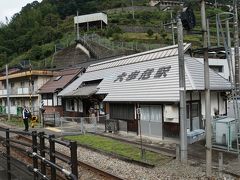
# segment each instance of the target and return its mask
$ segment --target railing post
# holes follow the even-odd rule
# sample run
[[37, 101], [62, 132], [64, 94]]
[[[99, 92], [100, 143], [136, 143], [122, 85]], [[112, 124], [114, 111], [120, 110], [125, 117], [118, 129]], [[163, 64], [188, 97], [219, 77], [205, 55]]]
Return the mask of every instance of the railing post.
[[93, 117], [94, 123], [94, 132], [97, 133], [97, 117]]
[[84, 126], [83, 128], [84, 124], [84, 121], [83, 123], [84, 119], [84, 118], [81, 117], [80, 119], [81, 123], [80, 121], [81, 126], [80, 124], [81, 128], [81, 131], [83, 135], [84, 133]]
[[45, 121], [44, 112], [41, 112], [42, 116], [42, 125], [44, 129], [45, 126]]
[[54, 112], [54, 126], [56, 126], [56, 116]]
[[[50, 135], [49, 138], [49, 142], [50, 152], [49, 150], [50, 161], [55, 164], [56, 163], [55, 152], [55, 141], [53, 140], [55, 137], [55, 135]], [[56, 180], [56, 168], [52, 166], [51, 167], [51, 180]]]
[[106, 134], [107, 130], [107, 119], [108, 121], [107, 117], [104, 122], [105, 127], [105, 131], [104, 131]]
[[75, 141], [71, 141], [70, 144], [71, 160], [71, 166], [72, 172], [76, 177], [77, 180], [78, 178], [78, 167], [77, 152], [77, 142]]
[[[45, 133], [44, 132], [40, 132], [39, 134], [40, 144], [39, 143], [40, 149], [40, 153], [41, 157], [45, 158], [45, 139], [44, 135]], [[46, 175], [46, 165], [44, 161], [41, 161], [41, 173], [44, 175]]]
[[8, 180], [11, 180], [11, 163], [10, 160], [11, 162], [10, 155], [10, 140], [9, 129], [6, 129], [6, 145], [7, 159], [7, 172]]
[[[37, 139], [37, 133], [38, 132], [34, 131], [32, 133], [32, 149], [33, 153], [37, 153], [37, 149], [38, 151], [37, 146], [38, 146]], [[33, 167], [34, 169], [38, 169], [38, 161], [37, 156], [36, 158], [33, 154]], [[37, 180], [38, 178], [37, 172], [36, 174], [34, 170], [33, 173], [34, 171], [34, 180]]]

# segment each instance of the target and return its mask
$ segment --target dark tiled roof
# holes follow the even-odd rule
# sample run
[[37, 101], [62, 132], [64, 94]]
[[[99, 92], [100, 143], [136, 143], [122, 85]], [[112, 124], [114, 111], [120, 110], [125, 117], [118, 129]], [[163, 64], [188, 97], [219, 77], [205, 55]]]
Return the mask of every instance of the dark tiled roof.
[[53, 93], [59, 91], [60, 91], [76, 78], [76, 77], [82, 70], [82, 68], [77, 68], [79, 69], [71, 69], [61, 70], [59, 71], [57, 76], [55, 76], [52, 78], [45, 84], [39, 89], [39, 94], [48, 93]]
[[82, 87], [79, 88], [64, 96], [80, 96], [84, 97], [85, 96], [89, 96], [96, 93], [97, 92], [97, 88], [98, 84], [94, 84], [90, 85]]

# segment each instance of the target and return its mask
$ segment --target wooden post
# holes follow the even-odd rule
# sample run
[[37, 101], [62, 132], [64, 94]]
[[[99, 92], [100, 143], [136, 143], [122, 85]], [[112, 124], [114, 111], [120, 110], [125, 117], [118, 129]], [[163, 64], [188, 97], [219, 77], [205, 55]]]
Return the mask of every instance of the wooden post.
[[[55, 135], [50, 135], [49, 138], [49, 144], [50, 152], [49, 150], [50, 161], [55, 164], [56, 163], [55, 152], [55, 140], [54, 142]], [[51, 180], [56, 180], [56, 169], [55, 167], [51, 167]]]
[[[38, 150], [37, 145], [38, 147], [37, 137], [37, 133], [38, 132], [34, 131], [32, 133], [32, 149], [33, 153], [37, 153]], [[33, 155], [33, 166], [34, 170], [36, 170], [34, 169], [38, 169], [38, 158]], [[32, 172], [34, 172], [34, 179], [35, 180], [39, 179], [38, 178], [37, 172], [36, 174], [35, 171]]]
[[77, 142], [75, 141], [71, 141], [70, 144], [71, 162], [71, 166], [72, 172], [76, 177], [77, 180], [78, 178], [78, 167], [77, 152]]
[[11, 165], [10, 150], [10, 140], [9, 129], [6, 129], [6, 145], [7, 159], [7, 172], [8, 180], [11, 180]]
[[[44, 135], [45, 133], [44, 132], [40, 132], [39, 135], [40, 142], [39, 143], [40, 149], [40, 153], [41, 157], [45, 158], [45, 139]], [[45, 162], [41, 161], [41, 173], [44, 175], [46, 175], [46, 166]]]

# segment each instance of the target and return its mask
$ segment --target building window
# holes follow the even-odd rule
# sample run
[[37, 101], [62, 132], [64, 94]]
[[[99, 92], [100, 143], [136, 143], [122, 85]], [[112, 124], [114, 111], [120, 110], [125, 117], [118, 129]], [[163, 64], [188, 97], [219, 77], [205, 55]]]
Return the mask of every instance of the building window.
[[186, 106], [186, 115], [187, 119], [190, 119], [190, 105], [188, 103]]
[[199, 104], [197, 103], [193, 103], [192, 106], [192, 117], [194, 118], [195, 117], [199, 117]]
[[22, 81], [21, 84], [21, 88], [23, 88], [25, 83]]
[[42, 94], [42, 98], [44, 106], [53, 106], [53, 94], [49, 93], [50, 94]]
[[14, 83], [12, 81], [11, 85], [11, 89], [15, 88], [14, 87]]
[[82, 101], [79, 101], [79, 110], [78, 108], [79, 112], [83, 112], [83, 105]]
[[6, 82], [3, 82], [2, 84], [4, 89], [6, 89]]
[[16, 104], [14, 99], [12, 99], [11, 102], [11, 106], [15, 106]]
[[130, 120], [134, 120], [134, 105], [132, 104], [110, 104], [110, 117], [114, 119]]
[[74, 105], [74, 99], [67, 99], [66, 102], [66, 110], [69, 111], [74, 111], [75, 110]]
[[218, 73], [223, 73], [223, 66], [219, 65], [209, 65], [209, 67], [213, 70]]
[[62, 98], [61, 97], [57, 97], [57, 104], [58, 106], [62, 106]]

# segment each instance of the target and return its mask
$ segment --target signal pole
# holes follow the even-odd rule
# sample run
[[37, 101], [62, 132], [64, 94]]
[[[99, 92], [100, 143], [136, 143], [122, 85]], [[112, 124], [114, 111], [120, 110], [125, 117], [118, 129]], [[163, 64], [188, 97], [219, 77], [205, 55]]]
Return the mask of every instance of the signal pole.
[[8, 64], [6, 64], [6, 81], [7, 95], [7, 102], [8, 116], [8, 121], [10, 121], [10, 96], [9, 98], [10, 94], [9, 82], [8, 73]]
[[237, 93], [238, 94], [239, 94], [240, 82], [239, 75], [240, 77], [239, 73], [240, 75], [239, 69], [240, 71], [239, 64], [239, 39], [238, 30], [239, 32], [238, 23], [238, 15], [237, 4], [237, 0], [234, 0], [234, 48], [235, 64], [235, 85]]
[[131, 0], [132, 8], [132, 18], [135, 19], [135, 13], [134, 10], [135, 12], [134, 8], [134, 4], [133, 0]]
[[212, 140], [211, 117], [211, 111], [210, 92], [209, 68], [208, 53], [208, 39], [207, 30], [206, 19], [205, 4], [205, 0], [201, 0], [201, 11], [203, 39], [204, 60], [204, 73], [205, 93], [205, 122], [206, 142], [206, 175], [207, 177], [211, 177], [212, 173], [212, 169], [211, 171], [212, 165]]
[[79, 14], [77, 10], [77, 24], [76, 22], [77, 26], [76, 28], [77, 34], [77, 40], [81, 39], [80, 38], [79, 27], [78, 20], [78, 16]]

